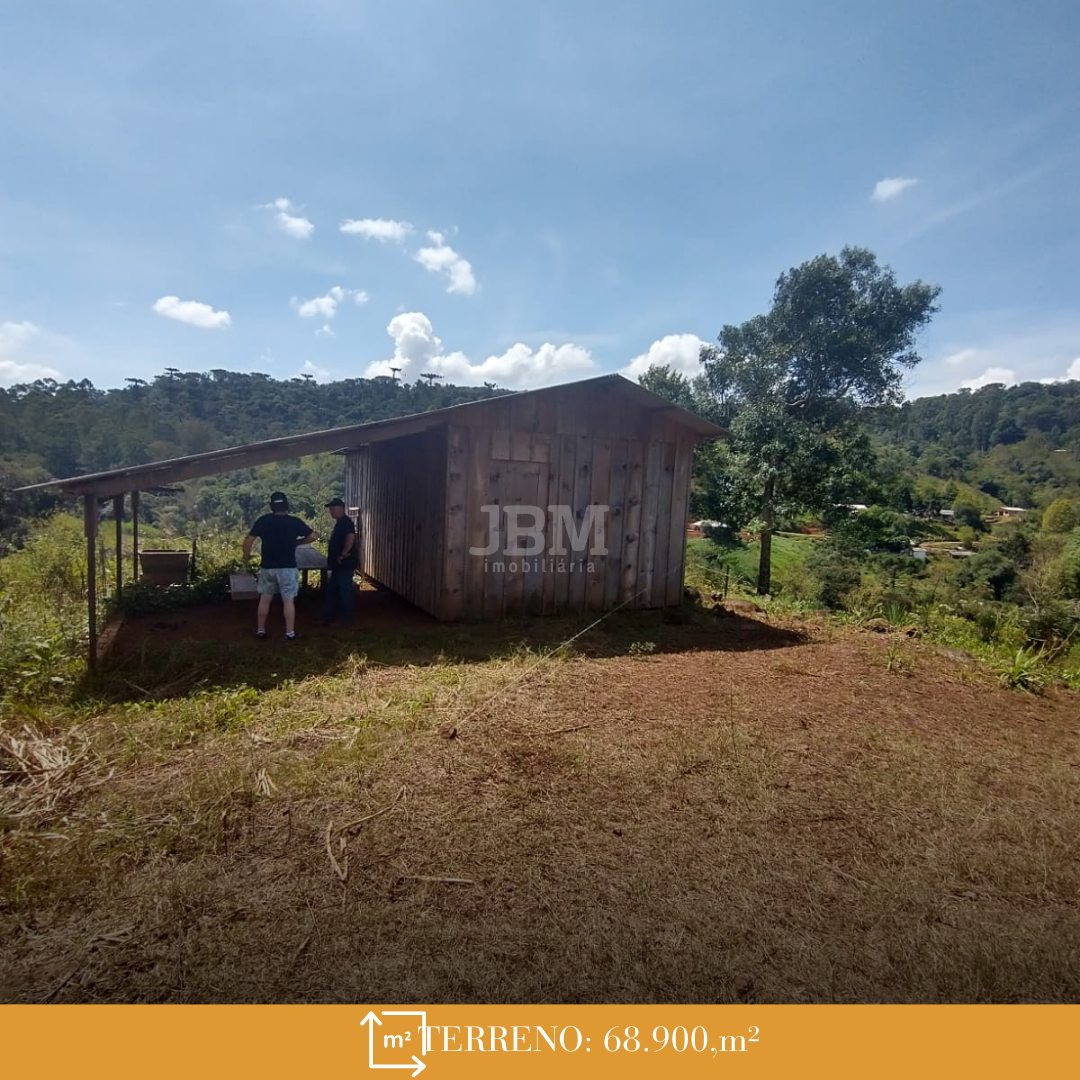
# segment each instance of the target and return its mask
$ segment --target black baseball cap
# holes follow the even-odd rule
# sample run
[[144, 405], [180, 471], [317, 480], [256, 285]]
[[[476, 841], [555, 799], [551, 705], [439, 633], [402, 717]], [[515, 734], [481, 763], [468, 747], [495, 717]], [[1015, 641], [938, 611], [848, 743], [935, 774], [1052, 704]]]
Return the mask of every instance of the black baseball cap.
[[270, 495], [270, 503], [271, 509], [282, 509], [287, 510], [289, 506], [288, 500], [284, 492], [276, 491]]
[[328, 508], [339, 507], [345, 508], [345, 504], [342, 499], [337, 497], [332, 499], [324, 505]]

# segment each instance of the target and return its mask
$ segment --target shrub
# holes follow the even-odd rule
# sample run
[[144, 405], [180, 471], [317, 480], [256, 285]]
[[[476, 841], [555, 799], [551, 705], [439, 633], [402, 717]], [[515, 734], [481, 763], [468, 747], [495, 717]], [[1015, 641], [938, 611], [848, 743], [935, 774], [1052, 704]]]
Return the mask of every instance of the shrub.
[[1071, 604], [1063, 601], [1056, 601], [1041, 605], [1023, 614], [1022, 625], [1024, 633], [1029, 644], [1044, 647], [1056, 651], [1062, 648], [1066, 643], [1080, 635], [1080, 623]]
[[219, 571], [196, 582], [166, 586], [156, 586], [137, 583], [125, 585], [120, 596], [113, 595], [108, 602], [108, 612], [136, 616], [160, 613], [211, 602], [223, 602], [229, 599], [228, 586], [228, 571]]
[[975, 584], [982, 586], [989, 590], [996, 601], [1001, 601], [1006, 590], [1014, 584], [1018, 575], [1017, 567], [997, 550], [989, 549], [977, 553], [965, 560], [956, 577], [957, 584], [963, 587]]
[[1029, 644], [1029, 639], [1022, 625], [1023, 621], [1021, 613], [1015, 606], [981, 601], [974, 604], [965, 605], [963, 609], [966, 617], [972, 621], [977, 629], [980, 641], [990, 645], [999, 645], [1014, 651]]
[[1042, 528], [1044, 532], [1055, 534], [1067, 534], [1077, 527], [1078, 523], [1077, 511], [1072, 501], [1063, 497], [1054, 500], [1044, 513], [1042, 520]]
[[858, 557], [870, 552], [907, 552], [910, 547], [910, 541], [917, 531], [916, 523], [905, 514], [880, 506], [872, 506], [861, 513], [849, 514], [840, 521], [833, 530], [832, 543], [847, 557]]
[[893, 626], [904, 626], [908, 621], [908, 609], [901, 603], [895, 600], [886, 600], [881, 607], [882, 617]]
[[1031, 692], [1041, 691], [1047, 683], [1047, 678], [1043, 668], [1043, 651], [1019, 649], [1007, 662], [999, 666], [999, 679], [1002, 685]]
[[805, 564], [792, 563], [777, 569], [773, 576], [773, 592], [786, 599], [813, 604], [820, 602], [822, 598], [822, 582]]
[[1002, 555], [1020, 567], [1027, 567], [1030, 563], [1033, 546], [1031, 529], [1023, 525], [1010, 524], [1001, 527], [995, 531], [995, 537], [999, 539], [998, 549]]
[[808, 555], [805, 565], [813, 574], [820, 584], [820, 601], [829, 608], [838, 609], [846, 607], [845, 597], [860, 585], [861, 573], [858, 565], [829, 543], [821, 543]]
[[885, 591], [881, 583], [871, 580], [866, 580], [849, 590], [843, 595], [841, 606], [844, 610], [857, 618], [867, 618], [879, 614], [885, 602]]
[[85, 548], [80, 523], [72, 515], [57, 515], [40, 524], [27, 539], [25, 547], [0, 560], [0, 694], [29, 701], [54, 696], [78, 679], [88, 631], [83, 591], [85, 578], [82, 560]]
[[1067, 596], [1080, 600], [1080, 528], [1072, 530], [1062, 553], [1061, 568], [1062, 586]]
[[[23, 548], [0, 559], [0, 696], [30, 701], [55, 697], [70, 690], [84, 670], [88, 629], [85, 593], [85, 541], [80, 520], [72, 514], [57, 514], [34, 527]], [[126, 584], [121, 598], [107, 597], [99, 608], [100, 614], [146, 614], [227, 598], [227, 575], [238, 554], [238, 542], [225, 536], [200, 538], [197, 570], [204, 576], [194, 583], [162, 588], [133, 583]], [[114, 585], [112, 556], [106, 560], [106, 591]]]
[[956, 525], [969, 527], [976, 532], [986, 531], [986, 527], [979, 507], [973, 502], [959, 497], [953, 504], [954, 518]]
[[978, 535], [974, 529], [966, 524], [957, 528], [957, 538], [965, 547], [972, 548], [976, 543], [978, 539]]

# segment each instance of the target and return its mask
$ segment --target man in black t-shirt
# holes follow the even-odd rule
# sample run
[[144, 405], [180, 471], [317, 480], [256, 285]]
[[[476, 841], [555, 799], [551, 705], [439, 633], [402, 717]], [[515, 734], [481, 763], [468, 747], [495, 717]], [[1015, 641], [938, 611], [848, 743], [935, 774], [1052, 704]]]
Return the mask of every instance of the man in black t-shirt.
[[328, 566], [330, 573], [324, 609], [323, 624], [328, 626], [333, 620], [336, 609], [340, 607], [342, 623], [348, 625], [352, 616], [353, 594], [353, 575], [358, 563], [358, 554], [356, 546], [357, 536], [354, 522], [345, 512], [345, 505], [342, 499], [334, 498], [326, 505], [335, 521], [334, 528], [328, 542]]
[[243, 543], [243, 553], [245, 564], [250, 562], [253, 546], [256, 539], [261, 540], [261, 564], [257, 581], [259, 600], [257, 620], [257, 637], [266, 639], [266, 622], [274, 595], [281, 595], [286, 628], [286, 640], [295, 640], [295, 600], [299, 590], [299, 572], [297, 568], [296, 547], [318, 540], [317, 534], [302, 520], [289, 514], [288, 500], [282, 492], [274, 492], [270, 499], [271, 512], [257, 519]]

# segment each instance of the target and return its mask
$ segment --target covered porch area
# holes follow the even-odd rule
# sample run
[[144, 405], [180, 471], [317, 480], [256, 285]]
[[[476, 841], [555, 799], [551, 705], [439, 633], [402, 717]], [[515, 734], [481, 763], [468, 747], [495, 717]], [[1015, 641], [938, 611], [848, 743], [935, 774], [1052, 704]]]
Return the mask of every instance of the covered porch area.
[[[95, 672], [104, 653], [129, 649], [128, 637], [137, 632], [149, 632], [155, 639], [178, 630], [181, 636], [202, 637], [234, 632], [253, 618], [254, 601], [241, 600], [208, 608], [198, 606], [161, 615], [128, 617], [115, 626], [101, 627], [103, 558], [110, 559], [113, 594], [122, 597], [125, 586], [140, 579], [140, 495], [191, 480], [322, 453], [343, 452], [427, 428], [431, 422], [423, 415], [323, 430], [125, 468], [61, 479], [21, 489], [50, 488], [81, 502], [85, 541], [86, 593], [88, 624], [88, 669]], [[357, 626], [400, 621], [423, 615], [388, 592], [369, 588], [359, 591], [356, 615]], [[115, 529], [115, 543], [111, 556], [99, 542], [104, 529]], [[302, 602], [306, 608], [319, 601], [307, 591]], [[131, 513], [131, 533], [125, 535], [125, 517]], [[111, 520], [101, 520], [111, 510]], [[161, 583], [150, 577], [146, 583]]]
[[[173, 651], [189, 650], [192, 646], [225, 647], [249, 641], [254, 633], [256, 600], [227, 600], [195, 605], [165, 612], [140, 615], [126, 615], [103, 628], [98, 640], [99, 659], [123, 664], [136, 658]], [[353, 617], [349, 626], [321, 626], [322, 598], [315, 589], [302, 589], [297, 601], [297, 625], [304, 642], [318, 649], [321, 642], [335, 650], [353, 641], [360, 646], [373, 635], [409, 633], [437, 627], [438, 621], [384, 588], [357, 578]], [[281, 642], [280, 609], [271, 618], [271, 638], [257, 647], [273, 654]]]

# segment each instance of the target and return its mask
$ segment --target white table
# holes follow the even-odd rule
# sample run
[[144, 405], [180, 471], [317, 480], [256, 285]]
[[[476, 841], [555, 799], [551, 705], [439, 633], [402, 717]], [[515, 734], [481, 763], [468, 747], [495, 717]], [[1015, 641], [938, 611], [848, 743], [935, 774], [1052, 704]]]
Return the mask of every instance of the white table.
[[320, 573], [320, 589], [325, 587], [328, 565], [327, 556], [313, 546], [309, 544], [296, 547], [296, 555], [297, 567], [300, 571], [302, 583], [306, 588], [308, 582], [308, 571], [317, 569]]

